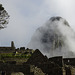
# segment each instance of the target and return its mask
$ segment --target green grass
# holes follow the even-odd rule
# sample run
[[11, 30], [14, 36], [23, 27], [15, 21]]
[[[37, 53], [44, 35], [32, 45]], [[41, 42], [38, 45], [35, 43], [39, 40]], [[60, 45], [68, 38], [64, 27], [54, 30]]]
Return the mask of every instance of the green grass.
[[28, 54], [23, 54], [19, 53], [15, 55], [12, 53], [2, 53], [1, 55], [0, 53], [0, 58], [1, 60], [5, 58], [15, 58], [13, 59], [18, 58], [28, 58], [32, 55]]

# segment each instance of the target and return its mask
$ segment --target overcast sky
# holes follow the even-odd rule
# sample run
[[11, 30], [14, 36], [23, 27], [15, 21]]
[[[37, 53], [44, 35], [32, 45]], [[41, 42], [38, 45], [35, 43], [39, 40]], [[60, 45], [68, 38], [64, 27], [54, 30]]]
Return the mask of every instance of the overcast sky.
[[32, 36], [38, 27], [44, 24], [50, 17], [55, 16], [60, 16], [64, 18], [68, 21], [70, 25], [74, 30], [75, 32], [75, 0], [0, 0], [0, 3], [3, 4], [4, 7], [7, 11], [10, 16], [9, 23], [7, 27], [7, 28], [0, 30], [0, 46], [10, 46], [10, 42], [13, 41], [15, 42], [15, 46], [17, 47], [21, 47], [22, 46], [26, 47], [26, 46], [30, 40]]

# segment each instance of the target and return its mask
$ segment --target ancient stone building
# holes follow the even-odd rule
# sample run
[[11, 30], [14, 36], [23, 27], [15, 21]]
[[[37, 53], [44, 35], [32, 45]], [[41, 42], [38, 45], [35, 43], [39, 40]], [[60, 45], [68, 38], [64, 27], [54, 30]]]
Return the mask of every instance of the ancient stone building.
[[75, 66], [75, 58], [65, 58], [63, 59], [65, 64], [68, 65], [70, 65]]
[[20, 73], [24, 75], [45, 75], [41, 69], [37, 67], [33, 66], [35, 65], [26, 64], [20, 65], [12, 64], [11, 62], [9, 63], [1, 63], [0, 66], [0, 75], [20, 75]]
[[13, 40], [11, 43], [11, 46], [7, 47], [0, 47], [0, 53], [11, 53], [15, 51], [15, 48]]
[[35, 51], [28, 60], [27, 63], [28, 64], [36, 65], [40, 63], [43, 63], [48, 61], [48, 58], [41, 53], [37, 48]]
[[6, 52], [12, 53], [15, 49], [17, 52], [17, 50], [23, 52], [32, 52], [32, 53], [31, 57], [26, 61], [28, 62], [25, 61], [24, 63], [24, 61], [19, 64], [17, 64], [17, 62], [13, 60], [9, 60], [5, 61], [1, 60], [3, 61], [0, 60], [0, 75], [12, 75], [17, 74], [21, 75], [19, 74], [26, 75], [75, 75], [75, 58], [64, 58], [61, 56], [54, 57], [48, 58], [46, 57], [48, 56], [44, 56], [37, 48], [33, 53], [32, 51], [34, 50], [30, 49], [24, 49], [26, 48], [22, 47], [21, 48], [16, 50], [15, 47], [14, 48], [14, 44], [15, 43], [11, 42], [11, 47], [0, 47], [0, 52], [3, 53], [8, 53]]
[[61, 67], [63, 66], [63, 57], [62, 56], [59, 56], [55, 57], [49, 58], [49, 61], [52, 62], [56, 63], [57, 64]]
[[64, 58], [61, 56], [53, 57], [48, 59], [47, 57], [42, 54], [39, 50], [35, 50], [35, 51], [29, 59], [28, 58], [27, 64], [35, 65], [36, 67], [40, 68], [43, 72], [44, 73], [47, 75], [75, 75], [75, 58]]
[[[32, 56], [28, 59], [27, 64], [35, 65], [36, 66], [39, 68], [43, 71], [43, 73], [48, 74], [48, 75], [63, 75], [63, 71], [62, 71], [62, 68], [61, 65], [62, 65], [62, 63], [60, 64], [60, 62], [58, 62], [58, 64], [55, 63], [54, 61], [49, 61], [49, 59], [41, 53], [38, 49], [37, 50], [35, 50], [35, 52], [32, 54]], [[59, 60], [62, 60], [62, 58], [58, 58]], [[58, 65], [59, 63], [60, 65]]]

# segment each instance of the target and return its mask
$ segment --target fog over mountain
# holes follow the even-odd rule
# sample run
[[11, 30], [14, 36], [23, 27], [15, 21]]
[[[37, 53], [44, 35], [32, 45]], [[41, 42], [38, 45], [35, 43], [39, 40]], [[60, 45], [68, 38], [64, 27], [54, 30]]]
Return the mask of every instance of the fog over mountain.
[[61, 17], [51, 17], [45, 24], [37, 29], [32, 38], [27, 47], [34, 49], [40, 49], [40, 50], [43, 54], [49, 56], [47, 57], [57, 56], [61, 56], [62, 55], [64, 57], [75, 57], [75, 45], [74, 47], [75, 43], [75, 33], [74, 32], [66, 20]]

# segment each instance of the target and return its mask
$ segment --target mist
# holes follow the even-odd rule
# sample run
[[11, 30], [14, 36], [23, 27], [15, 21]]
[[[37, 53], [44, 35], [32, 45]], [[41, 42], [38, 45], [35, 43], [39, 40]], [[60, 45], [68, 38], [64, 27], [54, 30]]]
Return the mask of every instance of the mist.
[[75, 57], [75, 45], [74, 47], [75, 43], [75, 33], [66, 20], [61, 17], [51, 17], [45, 24], [38, 28], [31, 39], [31, 40], [28, 45], [27, 47], [33, 49], [39, 49], [43, 54], [48, 56], [49, 57], [58, 56], [62, 56], [66, 58], [69, 57], [69, 58], [74, 57]]

